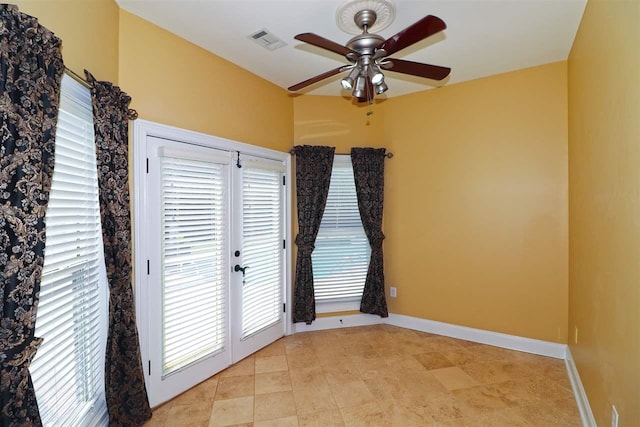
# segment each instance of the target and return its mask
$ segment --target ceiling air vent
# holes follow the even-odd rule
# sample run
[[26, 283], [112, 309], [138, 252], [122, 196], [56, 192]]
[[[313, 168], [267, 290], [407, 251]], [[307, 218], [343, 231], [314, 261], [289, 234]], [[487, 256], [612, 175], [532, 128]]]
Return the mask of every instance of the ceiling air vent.
[[282, 47], [287, 44], [264, 28], [258, 31], [250, 35], [249, 38], [251, 39], [261, 46], [268, 50], [272, 51]]

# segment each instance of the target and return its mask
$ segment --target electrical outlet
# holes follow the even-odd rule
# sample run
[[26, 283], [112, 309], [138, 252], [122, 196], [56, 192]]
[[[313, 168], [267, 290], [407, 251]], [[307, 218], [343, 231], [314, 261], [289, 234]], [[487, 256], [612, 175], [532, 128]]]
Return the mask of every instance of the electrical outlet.
[[618, 413], [616, 408], [615, 405], [612, 405], [612, 412], [611, 423], [611, 427], [618, 427]]
[[578, 345], [578, 328], [576, 325], [574, 328], [574, 344]]
[[390, 287], [390, 296], [394, 298], [397, 297], [397, 292], [396, 287]]

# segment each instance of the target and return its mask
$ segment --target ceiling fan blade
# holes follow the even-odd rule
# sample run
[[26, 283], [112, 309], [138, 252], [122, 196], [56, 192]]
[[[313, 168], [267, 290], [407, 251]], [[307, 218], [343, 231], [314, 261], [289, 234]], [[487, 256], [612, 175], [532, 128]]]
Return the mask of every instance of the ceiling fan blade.
[[324, 79], [330, 77], [339, 73], [344, 70], [344, 66], [339, 67], [321, 74], [313, 77], [294, 85], [289, 87], [288, 90], [294, 92], [311, 85]]
[[295, 36], [294, 38], [307, 43], [344, 56], [350, 53], [358, 54], [350, 49], [344, 46], [325, 38], [320, 36], [313, 33], [303, 33]]
[[397, 59], [393, 58], [388, 58], [384, 63], [380, 64], [380, 67], [386, 70], [427, 78], [435, 80], [441, 80], [445, 78], [450, 74], [451, 68]]
[[439, 18], [432, 15], [428, 15], [415, 23], [396, 34], [388, 39], [381, 45], [381, 49], [383, 49], [390, 55], [401, 50], [445, 29], [447, 25]]

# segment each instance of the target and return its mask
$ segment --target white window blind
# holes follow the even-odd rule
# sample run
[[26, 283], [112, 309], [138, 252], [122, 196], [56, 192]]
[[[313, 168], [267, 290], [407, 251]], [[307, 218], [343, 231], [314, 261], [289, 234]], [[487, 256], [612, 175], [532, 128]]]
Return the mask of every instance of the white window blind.
[[225, 287], [227, 270], [225, 258], [227, 242], [227, 232], [225, 228], [227, 179], [225, 165], [205, 159], [200, 161], [187, 158], [170, 157], [166, 153], [160, 159], [162, 215], [162, 305], [163, 327], [162, 336], [163, 348], [162, 363], [163, 377], [224, 348], [226, 337], [226, 326]]
[[278, 168], [268, 164], [263, 166], [256, 162], [245, 162], [243, 169], [243, 236], [242, 252], [244, 265], [250, 267], [246, 270], [243, 287], [242, 339], [280, 321], [282, 314], [282, 277], [283, 227], [281, 219], [282, 205], [282, 175], [285, 169], [281, 166]]
[[104, 425], [108, 422], [104, 392], [104, 356], [107, 328], [107, 288], [102, 247], [95, 148], [91, 99], [89, 90], [65, 75], [62, 80], [61, 97], [55, 143], [55, 168], [46, 218], [46, 249], [35, 335], [45, 339], [30, 367], [43, 426], [64, 426]]
[[329, 192], [327, 202], [312, 256], [315, 298], [318, 303], [349, 301], [360, 301], [368, 268], [370, 254], [370, 247], [363, 228], [359, 214], [353, 172], [349, 156], [336, 156], [334, 161]]

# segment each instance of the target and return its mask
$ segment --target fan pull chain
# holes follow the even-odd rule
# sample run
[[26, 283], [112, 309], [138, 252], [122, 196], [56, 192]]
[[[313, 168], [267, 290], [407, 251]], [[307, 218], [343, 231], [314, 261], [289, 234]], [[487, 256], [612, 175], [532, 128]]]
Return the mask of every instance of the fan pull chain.
[[373, 102], [373, 95], [370, 90], [370, 86], [371, 85], [367, 84], [365, 86], [365, 92], [366, 90], [368, 109], [366, 115], [369, 116], [370, 116], [374, 113], [371, 111], [371, 106]]

